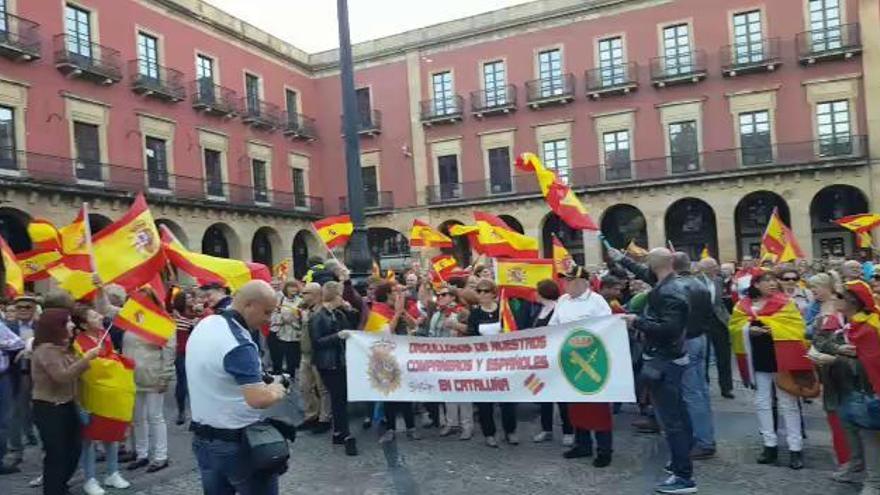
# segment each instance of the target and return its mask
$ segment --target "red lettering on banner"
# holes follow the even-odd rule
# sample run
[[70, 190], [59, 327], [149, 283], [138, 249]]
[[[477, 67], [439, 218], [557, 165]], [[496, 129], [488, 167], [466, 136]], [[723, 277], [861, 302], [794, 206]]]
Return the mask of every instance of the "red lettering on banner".
[[431, 343], [421, 343], [411, 342], [409, 345], [409, 352], [413, 354], [421, 353], [422, 354], [464, 353], [470, 353], [474, 351], [470, 344], [453, 344]]
[[407, 362], [407, 371], [412, 372], [468, 372], [473, 370], [473, 360], [449, 360], [437, 359], [435, 360], [411, 360]]
[[549, 363], [545, 355], [539, 355], [537, 356], [517, 356], [511, 357], [491, 358], [487, 360], [486, 367], [486, 372], [509, 371], [534, 370], [546, 369], [549, 367]]
[[454, 390], [457, 392], [493, 392], [508, 391], [510, 390], [509, 383], [507, 378], [492, 378], [490, 379], [457, 379], [453, 381], [454, 385]]
[[545, 349], [547, 345], [546, 338], [545, 336], [538, 336], [534, 337], [528, 337], [506, 340], [490, 342], [491, 349], [494, 351], [505, 352], [510, 352], [524, 350], [536, 350]]

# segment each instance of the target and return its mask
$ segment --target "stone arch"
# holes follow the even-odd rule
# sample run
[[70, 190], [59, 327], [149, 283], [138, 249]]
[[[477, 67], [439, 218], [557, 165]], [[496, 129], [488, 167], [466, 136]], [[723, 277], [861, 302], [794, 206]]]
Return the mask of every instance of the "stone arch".
[[455, 257], [460, 266], [468, 266], [471, 262], [471, 250], [470, 243], [467, 236], [452, 236], [449, 231], [453, 225], [463, 225], [461, 221], [451, 219], [445, 221], [438, 226], [438, 230], [453, 239], [453, 248], [440, 248], [441, 253]]
[[642, 248], [648, 248], [648, 239], [646, 218], [640, 209], [630, 204], [621, 203], [613, 205], [604, 211], [600, 222], [602, 235], [614, 248], [623, 249], [633, 241]]
[[832, 221], [845, 216], [868, 212], [868, 201], [864, 193], [855, 186], [836, 184], [825, 187], [816, 193], [810, 204], [810, 210], [813, 250], [815, 256], [850, 256], [857, 250], [856, 235], [838, 225]]
[[308, 261], [310, 256], [322, 255], [322, 251], [318, 240], [314, 233], [308, 229], [301, 229], [294, 237], [292, 245], [292, 251], [293, 273], [295, 278], [300, 279], [306, 274], [309, 268]]
[[251, 243], [251, 260], [265, 265], [271, 269], [276, 263], [280, 262], [282, 257], [281, 240], [279, 233], [273, 227], [263, 226], [258, 229], [254, 234]]
[[241, 259], [240, 242], [236, 233], [229, 225], [221, 222], [210, 225], [205, 231], [202, 237], [202, 253], [214, 256], [233, 259]]
[[32, 244], [29, 236], [27, 232], [27, 227], [31, 220], [30, 214], [14, 208], [0, 208], [0, 234], [14, 253], [19, 253], [28, 251], [32, 249]]
[[750, 193], [741, 198], [734, 211], [734, 221], [737, 244], [737, 255], [740, 260], [745, 256], [751, 256], [755, 258], [759, 255], [761, 237], [765, 230], [774, 209], [778, 208], [780, 216], [786, 225], [791, 225], [790, 211], [787, 203], [783, 197], [771, 191], [759, 190]]
[[585, 265], [585, 254], [583, 236], [582, 231], [573, 229], [564, 222], [553, 212], [549, 212], [543, 219], [541, 223], [542, 227], [541, 230], [542, 252], [544, 258], [552, 258], [552, 236], [556, 236], [566, 248], [574, 260], [579, 265]]
[[388, 227], [369, 227], [367, 230], [367, 239], [371, 257], [383, 269], [404, 269], [410, 260], [410, 249], [409, 242], [405, 235], [399, 231]]
[[717, 229], [715, 213], [711, 206], [703, 200], [691, 197], [680, 199], [671, 204], [666, 211], [664, 219], [666, 238], [672, 245], [676, 251], [680, 251], [688, 254], [692, 260], [698, 260], [704, 248], [708, 247], [709, 253], [716, 258], [718, 252], [717, 239]]
[[499, 218], [505, 222], [510, 228], [516, 231], [521, 234], [525, 233], [522, 223], [517, 219], [511, 215], [505, 215], [499, 215]]
[[89, 225], [92, 235], [96, 234], [114, 222], [107, 216], [97, 213], [89, 213]]
[[179, 224], [172, 220], [165, 218], [161, 218], [154, 220], [158, 230], [161, 225], [167, 227], [180, 243], [189, 248], [189, 241], [188, 236], [186, 232]]

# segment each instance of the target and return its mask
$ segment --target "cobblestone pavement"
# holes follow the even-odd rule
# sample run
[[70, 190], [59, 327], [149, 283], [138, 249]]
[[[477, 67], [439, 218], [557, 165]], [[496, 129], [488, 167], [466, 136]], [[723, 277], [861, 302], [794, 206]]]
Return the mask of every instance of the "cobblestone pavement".
[[[487, 494], [503, 493], [540, 494], [649, 494], [653, 485], [664, 477], [662, 468], [666, 460], [665, 444], [659, 435], [644, 435], [633, 432], [629, 424], [635, 417], [629, 405], [615, 418], [614, 459], [611, 467], [599, 470], [592, 467], [588, 459], [566, 460], [561, 457], [560, 435], [551, 443], [533, 444], [530, 437], [539, 430], [536, 405], [520, 405], [519, 446], [502, 445], [498, 450], [486, 447], [479, 433], [469, 442], [458, 441], [457, 437], [439, 438], [436, 429], [421, 430], [425, 439], [410, 442], [400, 433], [396, 442], [383, 447], [377, 444], [375, 430], [363, 431], [359, 425], [353, 426], [358, 436], [360, 456], [346, 458], [341, 447], [331, 445], [329, 435], [301, 434], [293, 447], [291, 470], [281, 478], [281, 492], [289, 494]], [[713, 403], [718, 442], [718, 456], [714, 459], [695, 463], [696, 476], [701, 494], [728, 495], [842, 495], [858, 493], [858, 487], [840, 485], [828, 480], [833, 467], [829, 435], [819, 401], [806, 405], [804, 411], [807, 435], [805, 455], [807, 468], [797, 473], [783, 466], [761, 466], [753, 462], [760, 444], [756, 420], [750, 408], [751, 392], [738, 389], [735, 401], [713, 396]], [[134, 485], [128, 490], [108, 490], [108, 494], [155, 495], [198, 494], [201, 490], [190, 446], [190, 435], [184, 426], [175, 426], [172, 420], [168, 427], [171, 467], [158, 473], [123, 473]], [[29, 448], [20, 474], [0, 477], [0, 495], [38, 495], [39, 489], [29, 487], [27, 482], [39, 473], [41, 453], [35, 448]], [[175, 418], [173, 399], [170, 394], [166, 401], [167, 418]], [[74, 478], [74, 493], [81, 493], [81, 474]], [[788, 461], [783, 449], [780, 463]]]

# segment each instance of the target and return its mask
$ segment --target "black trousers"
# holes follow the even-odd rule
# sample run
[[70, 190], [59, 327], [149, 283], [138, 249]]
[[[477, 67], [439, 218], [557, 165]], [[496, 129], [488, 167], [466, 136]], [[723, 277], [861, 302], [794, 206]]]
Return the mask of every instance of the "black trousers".
[[394, 430], [398, 413], [403, 416], [407, 430], [411, 430], [415, 428], [415, 424], [413, 404], [412, 402], [386, 402], [383, 404], [387, 429]]
[[[730, 334], [727, 328], [722, 326], [715, 326], [708, 329], [707, 333], [708, 341], [714, 349], [718, 374], [718, 384], [721, 392], [729, 392], [733, 390]], [[709, 357], [711, 353], [706, 351], [706, 360], [707, 380], [708, 378]]]
[[[542, 430], [546, 432], [553, 432], [553, 407], [554, 403], [540, 403], [540, 409]], [[562, 422], [562, 430], [564, 435], [572, 434], [574, 431], [569, 419], [567, 404], [563, 403], [557, 403], [557, 404]]]
[[[488, 437], [496, 435], [496, 428], [494, 416], [494, 403], [477, 403], [479, 423], [484, 436]], [[516, 403], [498, 403], [501, 410], [502, 427], [505, 433], [508, 434], [515, 433], [517, 424], [516, 415]]]
[[592, 436], [595, 436], [598, 454], [610, 455], [612, 452], [612, 431], [597, 431], [576, 429], [575, 436], [575, 445], [581, 447], [585, 447], [588, 451], [592, 452], [593, 442]]
[[299, 341], [289, 342], [278, 339], [275, 333], [271, 332], [268, 339], [270, 359], [272, 363], [273, 372], [277, 374], [283, 372], [291, 376], [292, 379], [299, 367], [301, 359], [301, 350]]
[[76, 407], [73, 402], [56, 405], [44, 401], [34, 400], [33, 405], [34, 421], [38, 429], [44, 450], [43, 473], [43, 495], [63, 495], [68, 493], [67, 483], [75, 472], [78, 466], [81, 450], [80, 424]]
[[440, 407], [441, 403], [434, 402], [430, 403], [425, 403], [423, 404], [432, 422], [433, 426], [439, 427], [441, 420], [441, 414]]
[[346, 437], [350, 436], [348, 415], [347, 386], [345, 368], [333, 370], [318, 370], [321, 378], [330, 395], [333, 428], [334, 436], [341, 437]]

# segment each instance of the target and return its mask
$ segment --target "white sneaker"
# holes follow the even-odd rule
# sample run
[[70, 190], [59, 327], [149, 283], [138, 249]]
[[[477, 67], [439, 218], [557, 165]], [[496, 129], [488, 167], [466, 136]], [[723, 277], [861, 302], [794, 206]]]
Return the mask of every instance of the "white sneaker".
[[390, 429], [385, 431], [381, 437], [379, 438], [378, 443], [383, 444], [389, 443], [395, 440], [395, 431]]
[[128, 488], [132, 485], [120, 475], [118, 471], [113, 473], [104, 479], [103, 485], [119, 489], [124, 489]]
[[493, 436], [489, 436], [485, 438], [486, 445], [493, 448], [498, 448], [498, 444], [497, 439]]
[[473, 430], [469, 428], [463, 428], [461, 434], [459, 437], [459, 440], [464, 441], [470, 440], [472, 438], [473, 434]]
[[444, 437], [449, 436], [454, 430], [452, 427], [448, 426], [444, 426], [439, 433], [439, 436]]
[[95, 478], [91, 478], [85, 482], [83, 486], [83, 490], [86, 495], [105, 495], [105, 491], [98, 482]]
[[574, 442], [575, 438], [573, 434], [564, 434], [563, 437], [562, 441], [562, 445], [566, 447], [570, 447], [574, 445]]
[[43, 477], [44, 476], [40, 475], [35, 478], [30, 481], [29, 481], [28, 485], [31, 487], [38, 487], [42, 485], [43, 483]]
[[552, 439], [552, 432], [542, 431], [538, 433], [532, 438], [535, 443], [539, 443], [547, 441]]
[[518, 445], [519, 443], [519, 439], [516, 433], [511, 433], [506, 435], [506, 440], [508, 444], [513, 445]]

